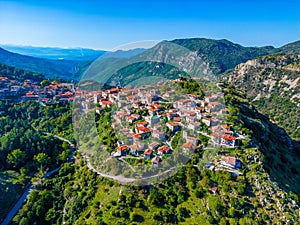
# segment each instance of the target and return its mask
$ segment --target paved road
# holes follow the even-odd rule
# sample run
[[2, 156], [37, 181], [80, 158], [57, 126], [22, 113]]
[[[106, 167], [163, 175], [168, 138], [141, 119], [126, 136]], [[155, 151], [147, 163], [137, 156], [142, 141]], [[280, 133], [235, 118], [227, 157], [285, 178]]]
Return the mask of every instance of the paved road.
[[122, 183], [132, 183], [135, 181], [146, 180], [148, 179], [157, 177], [170, 172], [177, 168], [175, 167], [173, 167], [167, 170], [162, 172], [159, 174], [152, 175], [143, 177], [135, 178], [131, 178], [125, 177], [121, 175], [115, 176], [117, 175], [111, 175], [102, 173], [96, 170], [91, 164], [88, 156], [82, 154], [83, 157], [85, 157], [87, 164], [88, 168], [99, 175], [103, 177], [109, 178], [119, 182]]
[[31, 190], [33, 190], [33, 186], [32, 185], [28, 188], [27, 188], [23, 194], [11, 210], [1, 224], [2, 225], [8, 225], [19, 209], [20, 209], [27, 198]]
[[[26, 200], [30, 192], [36, 188], [32, 183], [25, 191], [23, 194], [14, 206], [10, 211], [6, 217], [1, 224], [2, 225], [8, 225], [12, 219], [16, 214]], [[68, 140], [58, 136], [54, 135], [53, 137], [54, 137], [63, 141], [65, 141], [69, 143], [71, 147], [71, 151], [70, 160], [72, 160], [73, 156], [73, 147], [74, 145]], [[57, 172], [60, 168], [61, 167], [59, 167], [55, 169], [46, 173], [43, 177], [44, 178], [46, 178]], [[49, 135], [51, 134], [47, 133], [45, 133]]]
[[[2, 225], [8, 225], [12, 219], [16, 214], [18, 211], [22, 206], [25, 201], [26, 201], [29, 194], [32, 190], [36, 189], [37, 188], [33, 185], [30, 185], [25, 191], [23, 194], [11, 210], [4, 220], [1, 224]], [[52, 175], [52, 174], [56, 172], [61, 168], [59, 167], [55, 169], [51, 171], [50, 171], [43, 176], [45, 178], [46, 178]]]

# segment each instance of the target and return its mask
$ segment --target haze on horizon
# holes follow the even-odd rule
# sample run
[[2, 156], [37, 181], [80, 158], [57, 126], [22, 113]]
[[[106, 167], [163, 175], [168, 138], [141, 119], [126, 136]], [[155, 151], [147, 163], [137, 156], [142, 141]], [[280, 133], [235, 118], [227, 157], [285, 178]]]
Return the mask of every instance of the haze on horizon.
[[118, 46], [145, 40], [170, 40], [179, 38], [202, 37], [216, 39], [226, 39], [247, 46], [259, 46], [272, 45], [277, 47], [300, 39], [300, 2], [294, 1], [268, 1], [260, 2], [256, 0], [246, 2], [217, 0], [212, 2], [188, 0], [183, 2], [166, 0], [162, 1], [155, 0], [145, 1], [132, 0], [128, 1], [84, 1], [80, 0], [75, 2], [65, 1], [42, 1], [24, 0], [6, 1], [0, 0], [0, 44], [8, 44], [32, 46], [57, 47], [84, 47], [97, 49], [110, 50]]

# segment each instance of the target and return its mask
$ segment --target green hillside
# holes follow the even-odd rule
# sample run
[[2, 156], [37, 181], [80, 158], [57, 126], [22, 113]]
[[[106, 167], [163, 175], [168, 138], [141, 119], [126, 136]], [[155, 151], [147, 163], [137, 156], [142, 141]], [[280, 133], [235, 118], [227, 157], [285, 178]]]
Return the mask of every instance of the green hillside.
[[251, 60], [246, 63], [238, 65], [235, 69], [229, 76], [229, 82], [242, 89], [246, 92], [248, 98], [250, 98], [259, 111], [266, 115], [274, 122], [285, 129], [295, 140], [300, 140], [300, 113], [299, 109], [300, 99], [300, 61], [298, 55], [280, 53], [282, 54], [267, 56]]
[[190, 39], [176, 39], [171, 42], [182, 46], [187, 48], [192, 51], [196, 51], [199, 57], [201, 57], [206, 61], [212, 64], [212, 67], [215, 73], [221, 73], [226, 71], [226, 70], [234, 68], [237, 64], [241, 63], [258, 56], [267, 55], [277, 50], [273, 46], [260, 47], [245, 47], [235, 43], [229, 41], [224, 39], [220, 40], [207, 39], [203, 38], [192, 38]]

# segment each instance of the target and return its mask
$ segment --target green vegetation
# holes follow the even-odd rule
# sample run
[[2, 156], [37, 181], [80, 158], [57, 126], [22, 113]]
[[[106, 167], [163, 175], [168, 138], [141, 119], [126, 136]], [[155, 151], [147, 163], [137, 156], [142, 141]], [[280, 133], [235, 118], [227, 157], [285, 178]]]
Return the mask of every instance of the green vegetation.
[[100, 115], [96, 114], [96, 120], [98, 131], [97, 129], [99, 136], [101, 144], [102, 143], [106, 146], [106, 150], [111, 153], [113, 151], [115, 151], [115, 149], [117, 146], [117, 138], [113, 129], [111, 125], [111, 109], [109, 108], [105, 108], [101, 113]]
[[144, 84], [153, 84], [156, 82], [163, 80], [170, 80], [177, 79], [181, 75], [186, 74], [177, 68], [171, 65], [162, 63], [154, 62], [138, 62], [140, 63], [135, 63], [127, 66], [121, 69], [115, 74], [110, 77], [107, 82], [109, 84], [119, 86], [123, 86], [135, 84], [139, 80], [142, 82], [142, 79], [149, 77], [154, 79], [148, 79], [143, 81], [150, 83], [142, 83]]
[[[300, 90], [299, 79], [299, 73], [300, 69], [298, 56], [294, 55], [278, 54], [276, 55], [272, 55], [259, 58], [255, 60], [258, 64], [253, 63], [254, 66], [247, 66], [247, 69], [243, 66], [235, 71], [230, 76], [231, 81], [232, 79], [233, 84], [245, 91], [245, 97], [249, 98], [254, 101], [254, 106], [262, 113], [266, 115], [275, 123], [286, 130], [287, 133], [294, 139], [299, 141], [299, 134], [298, 130], [300, 126], [299, 97]], [[244, 71], [240, 73], [239, 71]]]
[[258, 48], [256, 47], [244, 47], [240, 45], [231, 42], [227, 40], [216, 40], [201, 38], [193, 38], [189, 39], [176, 39], [171, 42], [182, 46], [192, 51], [196, 51], [198, 55], [202, 57], [206, 61], [210, 63], [210, 68], [216, 73], [220, 73], [224, 72], [229, 69], [233, 69], [237, 64], [241, 63], [258, 56], [267, 55], [272, 53], [278, 51], [278, 50], [271, 46]]
[[[57, 167], [62, 163], [68, 160], [70, 153], [70, 146], [55, 138], [51, 135], [45, 135], [41, 130], [54, 134], [70, 134], [72, 130], [68, 130], [71, 125], [71, 119], [64, 125], [58, 122], [66, 116], [65, 112], [70, 112], [70, 107], [62, 104], [53, 104], [43, 107], [34, 102], [27, 102], [13, 103], [6, 101], [0, 101], [0, 174], [0, 189], [2, 194], [0, 200], [0, 205], [5, 208], [0, 215], [0, 221], [5, 215], [5, 214], [20, 195], [32, 177], [38, 176], [42, 176], [48, 171]], [[49, 125], [45, 127], [44, 119]], [[46, 113], [50, 111], [54, 112], [51, 115]], [[59, 129], [64, 129], [64, 132], [59, 132]]]
[[181, 88], [186, 92], [184, 93], [190, 94], [194, 94], [199, 95], [199, 97], [201, 100], [204, 96], [204, 94], [201, 88], [199, 83], [196, 81], [192, 79], [188, 79], [187, 81], [181, 82], [179, 84]]
[[15, 67], [8, 66], [4, 64], [0, 63], [0, 72], [1, 76], [4, 76], [10, 79], [18, 80], [19, 81], [23, 81], [27, 79], [35, 80], [37, 81], [41, 81], [44, 77], [43, 75], [29, 71], [24, 70], [15, 68]]

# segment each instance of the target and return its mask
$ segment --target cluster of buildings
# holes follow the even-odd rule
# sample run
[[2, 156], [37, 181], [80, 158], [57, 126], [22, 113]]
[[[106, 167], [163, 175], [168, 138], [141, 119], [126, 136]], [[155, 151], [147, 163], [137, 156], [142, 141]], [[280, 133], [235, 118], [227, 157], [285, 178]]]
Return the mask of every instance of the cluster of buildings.
[[[88, 95], [96, 106], [96, 112], [99, 113], [107, 107], [113, 107], [112, 124], [118, 138], [118, 146], [112, 154], [112, 157], [124, 157], [128, 155], [142, 157], [147, 160], [151, 160], [152, 164], [156, 164], [162, 159], [164, 155], [172, 154], [173, 151], [180, 151], [184, 154], [189, 154], [199, 148], [201, 143], [198, 137], [205, 132], [200, 131], [205, 126], [212, 131], [211, 135], [206, 134], [216, 146], [235, 147], [238, 145], [238, 137], [230, 125], [222, 124], [222, 119], [228, 112], [221, 100], [223, 99], [223, 95], [220, 91], [200, 99], [200, 96], [193, 94], [180, 93], [173, 88], [175, 82], [185, 82], [180, 80], [176, 80], [167, 85], [160, 82], [155, 86], [149, 85], [133, 88], [114, 88], [107, 90], [91, 92]], [[178, 133], [180, 132], [180, 140], [176, 148], [172, 149], [171, 144], [173, 139]], [[84, 108], [88, 108], [89, 101], [87, 100], [82, 102]]]
[[55, 101], [59, 101], [72, 102], [74, 99], [74, 83], [62, 83], [55, 81], [50, 84], [46, 86], [41, 86], [40, 83], [32, 80], [26, 80], [22, 81], [12, 80], [6, 77], [0, 77], [0, 98], [4, 99], [12, 95], [16, 101], [21, 101], [19, 100], [27, 101], [31, 100], [36, 101], [42, 103], [46, 103]]

